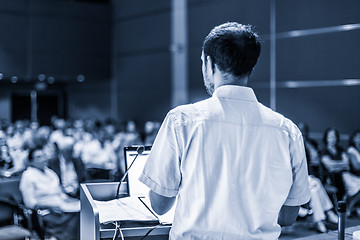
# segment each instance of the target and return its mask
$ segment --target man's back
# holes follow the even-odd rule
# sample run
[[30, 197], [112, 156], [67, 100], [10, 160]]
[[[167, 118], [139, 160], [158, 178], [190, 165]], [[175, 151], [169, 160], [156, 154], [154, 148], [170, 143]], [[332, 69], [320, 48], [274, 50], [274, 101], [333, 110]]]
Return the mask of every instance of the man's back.
[[170, 239], [276, 239], [280, 234], [280, 225], [290, 225], [295, 221], [299, 206], [309, 201], [310, 193], [308, 187], [307, 168], [302, 137], [295, 125], [289, 120], [258, 103], [252, 90], [245, 87], [260, 55], [261, 49], [259, 38], [250, 25], [245, 25], [234, 22], [228, 22], [213, 28], [204, 40], [201, 55], [203, 80], [207, 91], [212, 97], [196, 104], [181, 106], [169, 112], [159, 131], [140, 179], [146, 185], [151, 189], [150, 198], [154, 210], [159, 213], [166, 212], [177, 197], [177, 203], [174, 222], [170, 235]]
[[[289, 120], [258, 103], [251, 89], [237, 86], [223, 86], [216, 90], [213, 97], [198, 103], [179, 107], [171, 111], [168, 116], [173, 125], [181, 158], [179, 165], [181, 176], [181, 184], [179, 188], [178, 200], [172, 232], [172, 237], [208, 239], [230, 239], [275, 239], [280, 235], [280, 229], [277, 220], [280, 209], [288, 197], [293, 181], [291, 155], [300, 154], [293, 159], [300, 164], [303, 153], [290, 152], [291, 148], [302, 150], [301, 134]], [[156, 144], [149, 158], [157, 157]], [[295, 142], [300, 146], [294, 146]]]

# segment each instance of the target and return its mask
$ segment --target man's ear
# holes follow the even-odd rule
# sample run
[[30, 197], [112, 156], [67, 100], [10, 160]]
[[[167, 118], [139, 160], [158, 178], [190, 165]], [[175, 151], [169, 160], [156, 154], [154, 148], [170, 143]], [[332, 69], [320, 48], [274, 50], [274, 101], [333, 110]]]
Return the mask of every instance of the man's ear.
[[214, 65], [212, 60], [210, 56], [207, 56], [206, 59], [206, 65], [208, 66], [206, 66], [210, 74], [213, 75], [214, 73]]

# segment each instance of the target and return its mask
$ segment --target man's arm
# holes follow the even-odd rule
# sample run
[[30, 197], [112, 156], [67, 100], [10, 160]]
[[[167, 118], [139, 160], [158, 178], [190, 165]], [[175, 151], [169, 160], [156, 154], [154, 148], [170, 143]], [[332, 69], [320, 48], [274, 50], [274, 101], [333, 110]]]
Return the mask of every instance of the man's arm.
[[278, 222], [279, 225], [283, 227], [284, 226], [289, 226], [295, 223], [296, 218], [297, 218], [300, 206], [289, 206], [283, 205], [279, 213]]
[[153, 209], [156, 213], [160, 215], [164, 214], [170, 210], [173, 205], [175, 201], [176, 197], [166, 197], [158, 194], [150, 190], [149, 196], [150, 196], [151, 205]]

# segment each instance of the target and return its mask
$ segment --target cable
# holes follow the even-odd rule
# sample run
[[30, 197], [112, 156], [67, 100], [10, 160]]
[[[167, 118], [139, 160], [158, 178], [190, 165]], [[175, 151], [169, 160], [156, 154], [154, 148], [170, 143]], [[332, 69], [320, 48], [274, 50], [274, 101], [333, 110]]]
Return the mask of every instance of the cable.
[[140, 240], [144, 240], [151, 232], [157, 228], [158, 227], [163, 225], [161, 224], [159, 224], [157, 225], [148, 231]]
[[[124, 240], [124, 236], [120, 226], [120, 223], [119, 222], [115, 222], [115, 230], [114, 235], [112, 239], [112, 240], [116, 240], [120, 233], [121, 240]], [[160, 226], [164, 226], [161, 224], [159, 224], [155, 226], [148, 231], [140, 240], [144, 240], [151, 232]]]
[[143, 153], [145, 149], [145, 146], [139, 146], [138, 148], [137, 146], [136, 152], [137, 152], [135, 157], [131, 164], [130, 165], [127, 169], [120, 181], [118, 185], [116, 194], [115, 198], [117, 199], [119, 196], [120, 187], [122, 183], [125, 179], [130, 169], [139, 155]]
[[115, 224], [115, 230], [114, 235], [112, 239], [112, 240], [116, 240], [116, 239], [119, 235], [120, 234], [122, 240], [124, 240], [124, 236], [122, 231], [120, 227], [120, 223], [116, 221]]
[[116, 240], [116, 238], [117, 238], [119, 233], [118, 232], [120, 228], [120, 225], [118, 225], [118, 222], [115, 222], [115, 230], [114, 235], [112, 239], [112, 240]]
[[120, 227], [119, 229], [120, 235], [121, 235], [121, 239], [124, 240], [124, 236], [122, 231]]

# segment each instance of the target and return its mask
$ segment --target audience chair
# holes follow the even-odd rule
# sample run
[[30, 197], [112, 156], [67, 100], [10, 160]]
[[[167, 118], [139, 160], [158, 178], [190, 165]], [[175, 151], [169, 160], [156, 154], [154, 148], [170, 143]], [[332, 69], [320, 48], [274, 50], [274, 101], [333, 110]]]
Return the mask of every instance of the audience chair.
[[[45, 239], [45, 230], [41, 217], [38, 213], [38, 209], [31, 209], [26, 207], [23, 203], [22, 196], [20, 190], [19, 191], [20, 176], [15, 178], [0, 179], [0, 194], [1, 192], [0, 201], [0, 226], [3, 228], [0, 228], [0, 239], [25, 239], [29, 237], [30, 234], [31, 238], [40, 239]], [[12, 238], [9, 236], [13, 235], [15, 236]], [[6, 237], [8, 233], [10, 235]], [[16, 235], [13, 233], [16, 232]], [[15, 237], [19, 236], [19, 238]]]
[[33, 236], [31, 226], [31, 211], [25, 207], [22, 203], [22, 199], [21, 194], [18, 189], [20, 178], [2, 178], [0, 181], [0, 213], [0, 239], [28, 239]]

